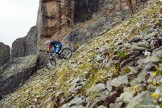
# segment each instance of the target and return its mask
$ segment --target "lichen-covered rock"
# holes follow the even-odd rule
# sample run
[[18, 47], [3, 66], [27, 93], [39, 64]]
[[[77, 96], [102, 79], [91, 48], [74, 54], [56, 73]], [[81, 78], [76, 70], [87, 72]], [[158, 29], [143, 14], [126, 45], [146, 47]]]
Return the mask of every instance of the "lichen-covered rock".
[[10, 47], [9, 46], [4, 44], [1, 42], [0, 43], [0, 67], [10, 60]]
[[120, 76], [117, 78], [116, 78], [109, 82], [107, 83], [110, 84], [112, 86], [116, 87], [120, 87], [122, 85], [126, 85], [130, 82], [128, 82], [128, 78], [127, 75], [123, 75], [125, 76]]
[[1, 66], [0, 79], [0, 98], [2, 98], [2, 96], [14, 91], [15, 90], [19, 87], [19, 84], [24, 83], [25, 80], [27, 80], [35, 69], [37, 61], [37, 56], [34, 56], [33, 55], [29, 56], [20, 58], [18, 58], [11, 60], [6, 64], [2, 67]]
[[126, 108], [137, 108], [145, 106], [147, 106], [143, 108], [147, 108], [150, 104], [151, 107], [153, 105], [154, 107], [154, 103], [152, 102], [151, 93], [147, 91], [145, 91], [141, 93], [132, 99], [129, 103]]
[[26, 36], [22, 38], [17, 39], [13, 42], [11, 52], [11, 57], [13, 58], [20, 57], [24, 57], [30, 55], [36, 54], [37, 50], [37, 40], [38, 42], [37, 33], [37, 27], [35, 26], [31, 28], [27, 35], [28, 36]]

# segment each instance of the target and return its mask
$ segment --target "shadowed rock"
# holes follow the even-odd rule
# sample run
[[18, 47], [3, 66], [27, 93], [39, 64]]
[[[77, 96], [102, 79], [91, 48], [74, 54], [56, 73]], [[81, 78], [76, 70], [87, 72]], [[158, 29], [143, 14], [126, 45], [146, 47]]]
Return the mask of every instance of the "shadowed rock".
[[0, 67], [4, 64], [10, 60], [10, 47], [9, 46], [4, 44], [1, 42], [0, 43]]
[[20, 57], [24, 57], [29, 55], [36, 54], [37, 50], [37, 40], [38, 42], [37, 35], [37, 27], [35, 26], [31, 28], [27, 35], [28, 36], [26, 36], [22, 38], [17, 39], [13, 42], [12, 46], [11, 55], [12, 58]]
[[0, 98], [1, 100], [2, 96], [14, 91], [15, 90], [18, 88], [20, 83], [24, 83], [26, 79], [28, 79], [30, 75], [31, 75], [35, 68], [37, 61], [37, 56], [30, 55], [32, 56], [18, 58], [11, 60], [6, 64], [2, 67], [1, 66], [0, 79]]

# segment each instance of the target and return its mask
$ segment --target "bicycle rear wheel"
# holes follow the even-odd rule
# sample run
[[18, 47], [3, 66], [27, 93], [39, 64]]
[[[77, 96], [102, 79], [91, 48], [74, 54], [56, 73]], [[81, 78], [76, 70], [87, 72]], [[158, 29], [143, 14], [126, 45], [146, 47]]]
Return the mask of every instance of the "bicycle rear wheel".
[[48, 59], [46, 64], [46, 68], [49, 70], [54, 70], [56, 66], [56, 62], [57, 61], [53, 60]]
[[61, 53], [61, 57], [65, 59], [70, 59], [72, 55], [72, 50], [69, 48], [64, 48]]

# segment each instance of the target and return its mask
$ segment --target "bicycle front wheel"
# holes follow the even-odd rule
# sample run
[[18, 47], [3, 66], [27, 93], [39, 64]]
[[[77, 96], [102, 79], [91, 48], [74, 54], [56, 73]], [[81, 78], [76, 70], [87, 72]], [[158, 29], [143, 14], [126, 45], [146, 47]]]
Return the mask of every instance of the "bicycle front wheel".
[[46, 67], [48, 70], [54, 70], [56, 66], [56, 61], [54, 60], [47, 60]]

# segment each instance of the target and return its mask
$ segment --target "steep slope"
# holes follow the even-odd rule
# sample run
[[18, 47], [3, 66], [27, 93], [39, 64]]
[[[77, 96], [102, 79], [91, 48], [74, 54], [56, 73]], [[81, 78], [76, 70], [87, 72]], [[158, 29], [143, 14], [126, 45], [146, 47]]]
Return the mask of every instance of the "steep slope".
[[162, 69], [161, 60], [162, 54], [161, 50], [162, 40], [162, 33], [161, 28], [162, 20], [162, 16], [159, 12], [161, 4], [160, 2], [155, 2], [157, 3], [153, 3], [146, 8], [142, 10], [126, 21], [116, 27], [105, 33], [101, 36], [93, 39], [88, 42], [80, 47], [73, 55], [71, 59], [67, 61], [57, 61], [59, 63], [54, 71], [49, 71], [45, 69], [39, 70], [21, 87], [13, 93], [7, 96], [1, 103], [2, 108], [11, 107], [45, 107], [49, 108], [52, 107], [56, 108], [60, 107], [65, 108], [81, 108], [85, 107], [98, 108], [98, 107], [119, 108], [125, 107], [130, 108], [136, 108], [142, 106], [148, 105], [157, 106], [161, 106], [162, 89], [161, 88], [161, 73]]

